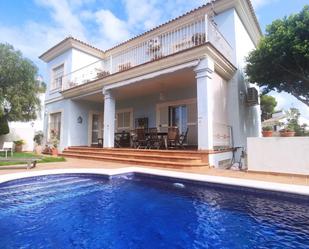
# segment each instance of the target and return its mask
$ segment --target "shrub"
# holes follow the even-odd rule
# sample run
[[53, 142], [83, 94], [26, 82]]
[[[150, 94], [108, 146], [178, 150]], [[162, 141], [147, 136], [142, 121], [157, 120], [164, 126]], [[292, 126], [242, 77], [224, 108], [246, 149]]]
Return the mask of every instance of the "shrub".
[[0, 135], [5, 135], [9, 133], [9, 128], [7, 120], [5, 117], [0, 117]]
[[273, 130], [271, 126], [265, 126], [267, 127], [262, 127], [262, 131], [272, 131]]
[[42, 131], [38, 131], [38, 133], [37, 131], [34, 137], [33, 140], [34, 141], [36, 142], [36, 144], [41, 145], [42, 143], [42, 141], [44, 136]]
[[25, 143], [25, 141], [23, 140], [16, 140], [15, 139], [14, 144], [18, 146], [19, 145], [24, 145]]

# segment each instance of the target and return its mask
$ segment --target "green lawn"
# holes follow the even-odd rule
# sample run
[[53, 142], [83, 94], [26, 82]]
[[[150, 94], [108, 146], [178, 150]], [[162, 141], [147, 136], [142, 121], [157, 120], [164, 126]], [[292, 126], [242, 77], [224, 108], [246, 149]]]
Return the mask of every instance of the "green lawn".
[[[66, 161], [64, 157], [57, 157], [42, 155], [38, 155], [34, 153], [26, 152], [15, 152], [17, 153], [13, 153], [13, 158], [37, 158], [41, 159], [37, 162], [40, 163], [58, 162], [62, 162]], [[4, 159], [5, 157], [4, 153], [1, 153], [0, 156], [0, 166], [11, 165], [21, 164], [25, 164], [27, 162], [1, 162], [1, 159]], [[8, 158], [12, 158], [10, 156], [10, 153], [8, 153]]]

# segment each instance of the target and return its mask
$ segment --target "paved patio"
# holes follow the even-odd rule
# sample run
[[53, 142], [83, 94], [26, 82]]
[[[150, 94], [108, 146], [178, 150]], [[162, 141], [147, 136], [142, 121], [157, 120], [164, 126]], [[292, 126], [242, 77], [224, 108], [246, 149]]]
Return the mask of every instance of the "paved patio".
[[[165, 168], [146, 166], [139, 166], [145, 168], [154, 168], [164, 170], [169, 170], [186, 172], [200, 174], [229, 177], [247, 179], [290, 184], [301, 185], [305, 185], [309, 186], [309, 176], [282, 175], [268, 174], [264, 173], [242, 172], [230, 170], [224, 170], [205, 167], [196, 167], [181, 169], [169, 168]], [[56, 169], [84, 168], [109, 168], [116, 169], [114, 168], [132, 167], [132, 164], [123, 164], [115, 163], [100, 161], [87, 160], [81, 159], [68, 158], [66, 162], [46, 163], [39, 164], [34, 168], [28, 171], [32, 171]], [[27, 171], [26, 169], [1, 169], [0, 165], [0, 175]]]

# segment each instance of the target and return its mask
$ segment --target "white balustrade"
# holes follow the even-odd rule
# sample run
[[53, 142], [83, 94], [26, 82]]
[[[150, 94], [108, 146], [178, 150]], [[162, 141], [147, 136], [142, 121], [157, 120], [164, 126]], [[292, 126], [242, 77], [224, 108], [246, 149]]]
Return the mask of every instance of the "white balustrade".
[[217, 49], [228, 59], [231, 60], [232, 48], [225, 39], [214, 24], [205, 16], [194, 21], [175, 28], [146, 39], [137, 44], [130, 46], [126, 44], [122, 46], [126, 47], [122, 50], [117, 49], [115, 54], [111, 49], [111, 54], [104, 59], [93, 63], [63, 76], [62, 89], [64, 90], [83, 84], [103, 78], [109, 75], [127, 70], [131, 68], [148, 62], [155, 61], [175, 53], [210, 42]]

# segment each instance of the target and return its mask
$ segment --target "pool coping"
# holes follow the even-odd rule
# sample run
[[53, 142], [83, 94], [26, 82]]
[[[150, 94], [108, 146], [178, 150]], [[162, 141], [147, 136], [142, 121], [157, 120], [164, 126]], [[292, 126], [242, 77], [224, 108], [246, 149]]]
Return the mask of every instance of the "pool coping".
[[0, 183], [2, 183], [14, 180], [31, 177], [47, 175], [62, 174], [78, 173], [85, 174], [97, 174], [111, 176], [122, 174], [135, 173], [139, 173], [165, 177], [196, 181], [210, 183], [225, 185], [234, 186], [279, 192], [309, 196], [309, 186], [289, 184], [246, 179], [220, 176], [202, 175], [204, 174], [190, 173], [173, 171], [138, 167], [127, 167], [123, 168], [112, 169], [92, 168], [83, 168], [61, 169], [57, 169], [34, 171], [27, 171], [18, 173], [6, 174], [0, 176]]

